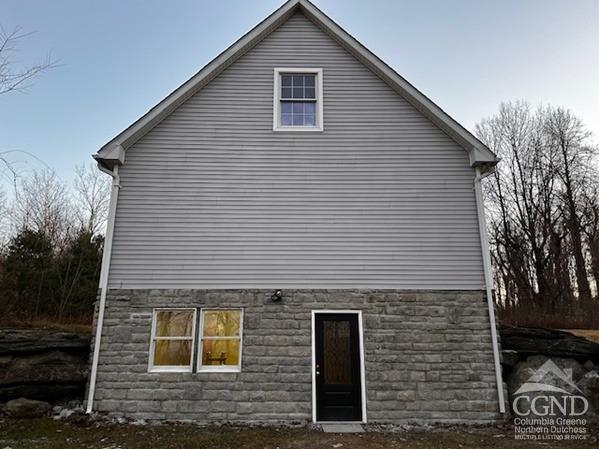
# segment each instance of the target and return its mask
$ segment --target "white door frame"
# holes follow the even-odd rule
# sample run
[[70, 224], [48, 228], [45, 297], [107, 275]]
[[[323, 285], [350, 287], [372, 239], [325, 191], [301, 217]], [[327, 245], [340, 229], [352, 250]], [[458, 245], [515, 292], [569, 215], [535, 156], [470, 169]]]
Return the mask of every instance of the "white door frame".
[[[316, 376], [315, 367], [316, 363], [315, 342], [315, 314], [356, 314], [358, 318], [359, 354], [360, 358], [360, 371], [361, 393], [361, 410], [362, 418], [361, 423], [367, 423], [366, 408], [366, 392], [365, 375], [364, 352], [362, 310], [350, 310], [342, 309], [338, 310], [328, 309], [322, 310], [311, 310], [311, 324], [312, 368], [312, 421], [317, 424], [316, 401]], [[331, 423], [329, 420], [325, 423]]]

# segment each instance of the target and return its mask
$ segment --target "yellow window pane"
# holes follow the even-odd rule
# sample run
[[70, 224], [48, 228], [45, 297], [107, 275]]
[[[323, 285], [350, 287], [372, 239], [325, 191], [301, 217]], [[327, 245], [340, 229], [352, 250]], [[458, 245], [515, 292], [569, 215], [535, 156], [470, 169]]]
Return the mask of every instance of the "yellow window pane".
[[192, 348], [192, 340], [158, 340], [155, 342], [154, 363], [155, 366], [189, 366], [191, 360]]
[[204, 340], [202, 346], [202, 365], [207, 366], [237, 366], [239, 362], [239, 356], [240, 340], [216, 340]]
[[213, 310], [209, 311], [205, 311], [203, 315], [204, 319], [203, 326], [203, 335], [211, 337], [222, 337], [226, 336], [231, 337], [240, 335], [240, 325], [241, 311], [237, 310]]
[[193, 311], [191, 310], [179, 311], [176, 310], [172, 311], [157, 311], [156, 332], [156, 336], [169, 336], [173, 337], [192, 336], [193, 320]]

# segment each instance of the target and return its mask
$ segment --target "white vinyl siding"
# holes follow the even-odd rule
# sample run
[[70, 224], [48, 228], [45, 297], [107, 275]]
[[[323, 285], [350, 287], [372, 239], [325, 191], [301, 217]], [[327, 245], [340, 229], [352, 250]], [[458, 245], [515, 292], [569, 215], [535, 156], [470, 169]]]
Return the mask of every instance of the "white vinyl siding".
[[[484, 284], [473, 181], [474, 174], [465, 151], [380, 79], [301, 14], [296, 14], [172, 113], [128, 150], [122, 170], [109, 282], [109, 288], [329, 288], [462, 289], [481, 289]], [[278, 67], [314, 67], [323, 68], [325, 131], [314, 133], [273, 132], [273, 70]]]

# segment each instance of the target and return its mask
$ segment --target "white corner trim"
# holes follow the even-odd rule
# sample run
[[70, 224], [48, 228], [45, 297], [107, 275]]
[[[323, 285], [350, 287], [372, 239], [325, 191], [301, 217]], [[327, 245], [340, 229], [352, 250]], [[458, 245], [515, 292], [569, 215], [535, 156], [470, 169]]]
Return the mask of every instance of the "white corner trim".
[[100, 281], [99, 285], [100, 293], [100, 299], [94, 343], [94, 348], [86, 408], [86, 413], [91, 413], [93, 409], [93, 404], [98, 365], [105, 308], [108, 283], [108, 279], [116, 213], [117, 204], [120, 187], [119, 167], [117, 164], [112, 171], [113, 179], [107, 221], [107, 228], [101, 267]]
[[[316, 401], [316, 375], [315, 368], [316, 364], [315, 339], [315, 318], [316, 314], [356, 314], [358, 317], [358, 329], [359, 345], [360, 367], [361, 397], [361, 406], [362, 418], [361, 423], [367, 423], [366, 389], [365, 376], [365, 367], [364, 348], [363, 329], [362, 310], [344, 310], [324, 309], [322, 310], [311, 310], [311, 344], [312, 354], [311, 361], [312, 383], [312, 421], [317, 424]], [[333, 422], [327, 421], [328, 425]]]
[[362, 423], [367, 423], [366, 385], [365, 368], [364, 338], [362, 312], [358, 310], [358, 321], [359, 343], [360, 350], [359, 351], [360, 358], [361, 386], [361, 396], [362, 418]]
[[505, 405], [501, 367], [496, 326], [495, 312], [492, 294], [492, 281], [490, 252], [486, 227], [486, 222], [482, 192], [481, 180], [482, 180], [480, 167], [475, 168], [476, 177], [474, 183], [478, 220], [484, 271], [485, 286], [490, 324], [497, 389], [500, 413], [504, 414], [506, 412]]
[[[274, 69], [273, 96], [273, 131], [278, 132], [320, 132], [324, 131], [324, 100], [323, 77], [323, 68], [318, 68], [278, 67]], [[280, 95], [281, 94], [280, 81], [281, 75], [287, 73], [299, 73], [316, 74], [316, 126], [282, 126], [280, 123], [280, 104], [281, 106]]]
[[312, 397], [312, 422], [317, 423], [316, 395], [316, 378], [315, 367], [316, 363], [315, 344], [315, 312], [317, 311], [312, 310], [311, 313], [311, 359]]

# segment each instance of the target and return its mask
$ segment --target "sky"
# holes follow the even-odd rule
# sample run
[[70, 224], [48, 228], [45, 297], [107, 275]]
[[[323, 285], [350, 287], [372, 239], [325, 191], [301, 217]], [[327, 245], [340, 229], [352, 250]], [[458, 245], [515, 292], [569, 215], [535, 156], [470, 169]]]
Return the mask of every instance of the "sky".
[[[0, 152], [19, 150], [33, 154], [8, 153], [23, 171], [46, 166], [53, 168], [64, 182], [71, 182], [75, 165], [91, 162], [91, 154], [138, 118], [283, 3], [279, 0], [160, 0], [88, 0], [0, 0], [0, 23], [6, 32], [18, 27], [30, 35], [20, 43], [17, 61], [24, 64], [38, 62], [50, 52], [59, 66], [39, 76], [25, 91], [0, 95]], [[543, 103], [569, 108], [582, 119], [595, 136], [599, 136], [599, 0], [313, 0], [317, 6], [469, 130], [483, 118], [495, 114], [501, 101], [526, 100], [534, 106]]]

